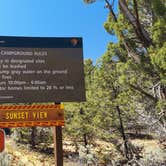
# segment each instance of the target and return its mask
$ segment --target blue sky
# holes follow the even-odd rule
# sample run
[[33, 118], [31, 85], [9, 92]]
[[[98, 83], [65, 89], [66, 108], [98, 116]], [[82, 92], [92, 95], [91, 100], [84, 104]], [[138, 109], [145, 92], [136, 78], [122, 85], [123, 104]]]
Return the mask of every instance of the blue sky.
[[107, 45], [108, 41], [115, 41], [115, 37], [108, 35], [106, 31], [104, 30], [103, 25], [107, 18], [108, 10], [104, 8], [104, 3], [100, 0], [96, 3], [91, 5], [87, 5], [83, 3], [83, 0], [0, 0], [0, 36], [18, 36], [51, 37], [71, 37], [75, 36], [79, 37], [83, 37], [84, 49], [84, 59], [91, 58], [95, 60], [101, 56], [105, 52]]

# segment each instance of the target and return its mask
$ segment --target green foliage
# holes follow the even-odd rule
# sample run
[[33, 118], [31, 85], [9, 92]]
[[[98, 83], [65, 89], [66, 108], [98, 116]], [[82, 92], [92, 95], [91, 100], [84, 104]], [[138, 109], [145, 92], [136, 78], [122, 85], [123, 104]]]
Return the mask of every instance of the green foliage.
[[53, 143], [53, 139], [52, 132], [50, 128], [38, 127], [36, 127], [34, 131], [34, 134], [32, 134], [34, 128], [20, 128], [14, 129], [13, 137], [16, 142], [26, 144], [31, 144], [29, 145], [34, 146], [33, 148], [38, 146], [38, 149], [43, 149], [43, 150], [48, 148], [49, 145]]
[[13, 137], [16, 142], [27, 144], [31, 141], [30, 140], [31, 128], [16, 128], [15, 130], [14, 128]]
[[[144, 110], [143, 114], [147, 115], [149, 111], [153, 112], [154, 116], [151, 113], [151, 118], [156, 119], [160, 117], [158, 114], [164, 107], [161, 103], [165, 103], [166, 93], [165, 95], [166, 73], [166, 44], [165, 46], [166, 38], [166, 2], [162, 0], [157, 1], [139, 0], [136, 5], [133, 0], [128, 0], [126, 4], [122, 1], [118, 0], [126, 5], [129, 11], [137, 20], [137, 26], [132, 24], [131, 20], [126, 16], [127, 14], [119, 7], [119, 14], [113, 14], [109, 7], [112, 7], [111, 1], [106, 1], [111, 5], [108, 7], [109, 13], [107, 20], [104, 24], [104, 27], [110, 35], [115, 35], [119, 38], [117, 43], [109, 43], [105, 54], [100, 59], [97, 64], [93, 73], [93, 85], [91, 97], [93, 99], [90, 107], [96, 108], [98, 110], [93, 118], [92, 122], [96, 128], [103, 129], [97, 135], [108, 139], [110, 134], [109, 131], [112, 127], [118, 129], [118, 118], [115, 109], [117, 105], [122, 110], [122, 114], [124, 125], [127, 125], [128, 121], [135, 121], [139, 120], [139, 111]], [[145, 45], [142, 41], [149, 35], [152, 40], [151, 44]], [[132, 56], [136, 55], [140, 61], [136, 63]], [[145, 33], [140, 32], [141, 24], [144, 28]], [[86, 3], [92, 3], [96, 1], [86, 1]], [[105, 134], [101, 133], [106, 130]], [[138, 33], [142, 33], [140, 37]], [[105, 116], [104, 120], [101, 119]], [[136, 14], [138, 14], [138, 18]]]
[[158, 48], [162, 47], [164, 45], [166, 33], [166, 24], [165, 26], [166, 19], [162, 18], [160, 19], [158, 19], [151, 28], [152, 30], [152, 35], [153, 41]]
[[166, 8], [164, 0], [152, 0], [151, 4], [152, 2], [152, 7], [156, 15], [161, 17], [165, 17], [166, 19]]
[[65, 131], [68, 135], [69, 136], [73, 137], [74, 141], [77, 137], [78, 138], [85, 143], [85, 146], [89, 141], [93, 140], [94, 130], [93, 126], [91, 123], [91, 119], [93, 119], [94, 113], [94, 111], [92, 107], [91, 107], [93, 98], [92, 100], [91, 96], [92, 94], [91, 86], [93, 78], [93, 71], [94, 69], [93, 62], [89, 59], [85, 61], [85, 76], [86, 90], [86, 94], [87, 102], [80, 103], [68, 104], [65, 105], [66, 117], [66, 126]]
[[160, 75], [161, 81], [162, 82], [165, 84], [166, 82], [166, 42], [162, 45], [164, 46], [158, 49], [154, 50], [153, 49], [153, 53], [151, 53], [151, 57], [152, 63], [153, 64]]

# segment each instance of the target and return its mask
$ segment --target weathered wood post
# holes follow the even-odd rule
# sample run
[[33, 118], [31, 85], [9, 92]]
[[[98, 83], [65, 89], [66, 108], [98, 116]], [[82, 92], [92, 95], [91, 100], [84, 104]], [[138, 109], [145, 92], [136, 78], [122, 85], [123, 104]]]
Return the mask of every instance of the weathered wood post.
[[54, 137], [54, 150], [55, 162], [55, 166], [63, 166], [63, 155], [62, 140], [62, 127], [60, 126], [55, 126], [57, 127], [53, 127]]
[[[63, 166], [63, 151], [62, 136], [62, 127], [60, 126], [57, 126], [53, 127], [54, 147], [55, 164], [55, 166]], [[58, 103], [55, 102], [55, 106], [56, 105], [58, 104], [59, 105], [62, 104], [58, 102]]]

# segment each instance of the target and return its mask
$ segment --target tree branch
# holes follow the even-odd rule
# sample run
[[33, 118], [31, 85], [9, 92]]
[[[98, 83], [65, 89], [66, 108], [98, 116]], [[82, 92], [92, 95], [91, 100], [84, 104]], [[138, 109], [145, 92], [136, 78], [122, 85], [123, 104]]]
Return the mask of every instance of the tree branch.
[[143, 94], [150, 99], [151, 99], [155, 102], [157, 103], [158, 102], [158, 98], [155, 97], [145, 91], [141, 88], [132, 84], [129, 84], [129, 85], [132, 89], [137, 91]]
[[[133, 58], [135, 62], [140, 63], [140, 59], [139, 55], [136, 54], [134, 50], [130, 47], [129, 43], [125, 40], [125, 35], [124, 37], [123, 32], [120, 32], [120, 36], [125, 47], [127, 52], [128, 52], [128, 56], [132, 57]], [[108, 0], [105, 0], [107, 8], [109, 9], [110, 13], [110, 14], [113, 18], [113, 19], [117, 24], [118, 21], [116, 16], [113, 10], [111, 5], [110, 4]]]
[[134, 7], [137, 14], [136, 13], [136, 17], [134, 16], [128, 8], [126, 1], [127, 0], [119, 0], [119, 5], [122, 12], [128, 21], [130, 22], [134, 29], [138, 38], [143, 44], [146, 47], [150, 47], [148, 46], [153, 45], [152, 40], [149, 35], [148, 33], [140, 23], [139, 20], [138, 13], [137, 4], [136, 0], [132, 0], [134, 1]]

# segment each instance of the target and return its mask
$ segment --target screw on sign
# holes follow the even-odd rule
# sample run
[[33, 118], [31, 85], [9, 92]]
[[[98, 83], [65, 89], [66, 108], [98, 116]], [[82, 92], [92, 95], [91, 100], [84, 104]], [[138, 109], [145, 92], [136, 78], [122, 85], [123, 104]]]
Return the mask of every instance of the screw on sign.
[[1, 128], [0, 131], [0, 152], [3, 152], [5, 147], [5, 134], [3, 130]]

